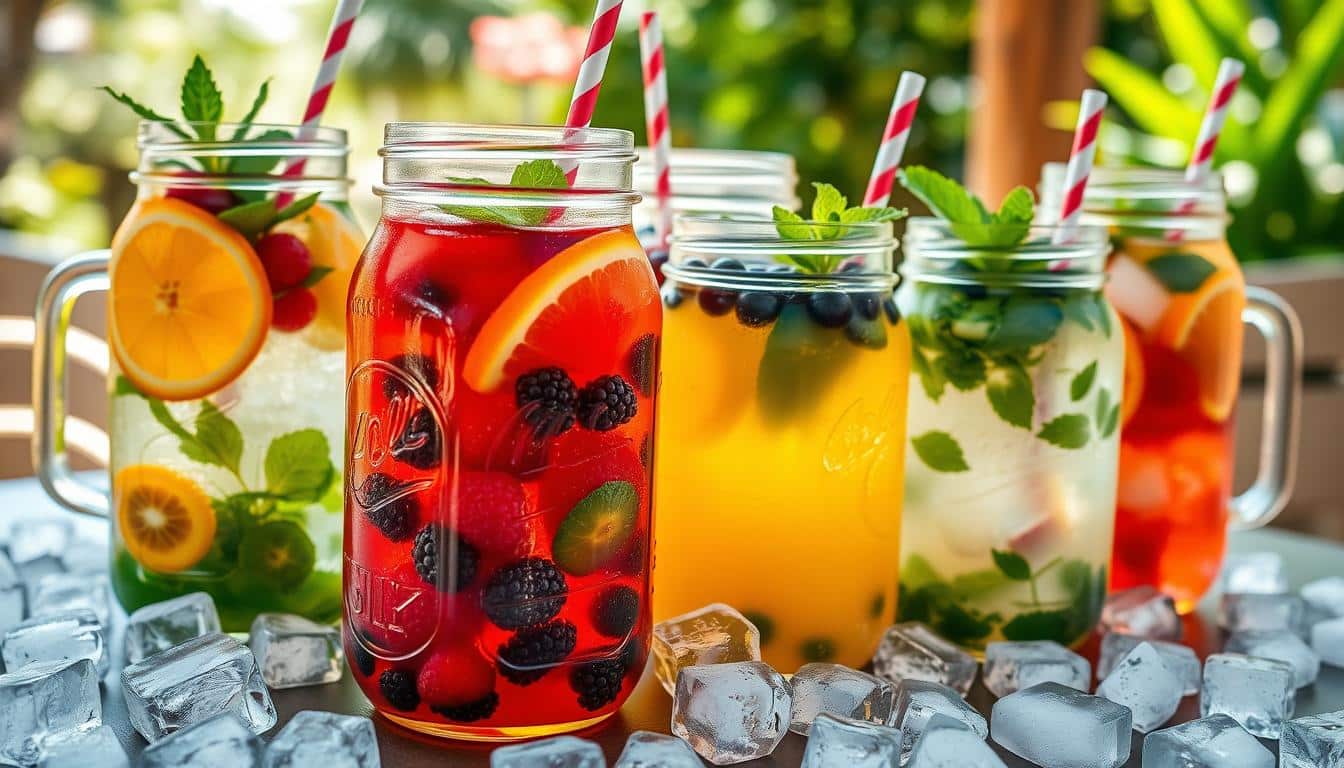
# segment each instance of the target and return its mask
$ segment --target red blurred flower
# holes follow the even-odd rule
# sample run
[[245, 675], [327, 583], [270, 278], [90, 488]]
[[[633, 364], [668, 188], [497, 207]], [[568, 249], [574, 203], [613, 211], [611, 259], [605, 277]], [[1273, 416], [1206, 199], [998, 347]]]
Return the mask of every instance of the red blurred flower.
[[492, 16], [477, 17], [471, 24], [469, 32], [473, 43], [473, 57], [476, 65], [485, 71], [511, 83], [528, 84], [544, 80], [569, 81], [575, 79], [586, 45], [586, 30], [580, 27], [565, 27], [558, 18], [548, 13], [538, 12], [511, 18]]

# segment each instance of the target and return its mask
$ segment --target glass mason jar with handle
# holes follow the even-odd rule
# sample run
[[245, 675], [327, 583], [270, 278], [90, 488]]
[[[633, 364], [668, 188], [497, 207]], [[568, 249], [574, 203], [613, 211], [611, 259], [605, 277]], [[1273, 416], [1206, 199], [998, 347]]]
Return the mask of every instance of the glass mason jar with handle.
[[[257, 612], [290, 612], [328, 623], [340, 615], [342, 383], [346, 289], [364, 240], [347, 207], [345, 132], [324, 127], [309, 141], [296, 141], [297, 126], [170, 124], [147, 122], [140, 126], [136, 201], [114, 236], [111, 249], [73, 258], [51, 272], [39, 298], [35, 352], [35, 459], [40, 480], [55, 500], [74, 511], [109, 516], [111, 523], [111, 582], [126, 610], [198, 590], [212, 594], [226, 631], [246, 631]], [[70, 473], [63, 446], [65, 373], [64, 342], [71, 306], [83, 293], [108, 290], [108, 338], [112, 359], [110, 382], [110, 498]], [[289, 162], [306, 160], [302, 176], [284, 175]]]
[[[1301, 332], [1293, 311], [1282, 299], [1267, 290], [1248, 287], [1224, 234], [1228, 217], [1221, 177], [1215, 173], [1197, 187], [1185, 182], [1180, 172], [1149, 169], [1096, 168], [1084, 199], [1084, 221], [1109, 228], [1114, 246], [1108, 269], [1107, 295], [1122, 317], [1127, 349], [1116, 537], [1111, 579], [1113, 589], [1151, 584], [1173, 597], [1182, 613], [1192, 609], [1217, 578], [1229, 528], [1253, 528], [1269, 523], [1285, 505], [1292, 488], [1300, 394]], [[1254, 482], [1244, 493], [1233, 497], [1235, 403], [1239, 392], [1244, 323], [1260, 330], [1267, 344], [1267, 375], [1260, 469]], [[1050, 164], [1043, 171], [1042, 196], [1057, 197], [1063, 168]]]
[[661, 309], [652, 270], [631, 226], [633, 135], [615, 130], [402, 123], [385, 129], [382, 219], [356, 271], [350, 294], [346, 470], [345, 639], [357, 682], [379, 712], [405, 727], [440, 736], [489, 742], [520, 739], [588, 727], [613, 715], [643, 670], [650, 638], [651, 482]]
[[918, 217], [909, 223], [897, 302], [913, 339], [899, 611], [900, 619], [923, 621], [948, 639], [978, 653], [992, 640], [1053, 640], [1069, 646], [1083, 641], [1098, 620], [1106, 590], [1113, 528], [1124, 346], [1120, 322], [1101, 292], [1108, 240], [1100, 227], [1080, 227], [1066, 245], [1052, 245], [1053, 227], [1033, 227], [1004, 239], [1022, 244], [1005, 248], [970, 247], [957, 235], [959, 225]]

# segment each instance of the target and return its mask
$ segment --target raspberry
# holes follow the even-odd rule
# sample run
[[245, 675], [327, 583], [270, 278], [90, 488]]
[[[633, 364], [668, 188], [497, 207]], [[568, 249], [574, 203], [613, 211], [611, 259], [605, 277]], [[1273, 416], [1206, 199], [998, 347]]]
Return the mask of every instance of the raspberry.
[[516, 403], [522, 414], [525, 422], [537, 428], [539, 436], [551, 436], [561, 434], [573, 426], [575, 419], [575, 404], [578, 394], [574, 383], [561, 368], [549, 367], [536, 370], [518, 377], [515, 385]]
[[[195, 206], [213, 214], [217, 214], [223, 211], [237, 206], [240, 201], [231, 191], [219, 188], [203, 187], [171, 187], [165, 192], [165, 197], [180, 200]], [[181, 170], [174, 175], [184, 177], [201, 177], [207, 175], [198, 171], [190, 170]]]
[[420, 697], [430, 708], [447, 707], [460, 707], [478, 702], [495, 691], [495, 672], [492, 664], [484, 658], [471, 646], [435, 650], [424, 662], [417, 676], [417, 689]]
[[600, 633], [609, 637], [623, 638], [631, 631], [637, 622], [640, 612], [640, 595], [632, 588], [622, 585], [614, 585], [603, 591], [593, 604], [592, 615], [594, 626]]
[[392, 455], [395, 459], [418, 469], [427, 470], [438, 466], [443, 458], [441, 432], [428, 408], [420, 408], [408, 420], [402, 432], [394, 441], [390, 449]]
[[432, 706], [431, 710], [447, 719], [464, 723], [474, 722], [490, 717], [498, 707], [499, 701], [499, 695], [493, 691], [481, 699], [461, 705], [451, 706]]
[[514, 684], [526, 686], [540, 679], [552, 668], [570, 655], [576, 646], [577, 628], [571, 622], [560, 620], [538, 626], [523, 628], [498, 648], [498, 663], [500, 674]]
[[[609, 481], [623, 480], [631, 483], [640, 495], [648, 493], [647, 473], [638, 456], [638, 447], [627, 437], [619, 433], [596, 433], [576, 430], [566, 434], [555, 442], [553, 460], [546, 473], [546, 480], [538, 486], [538, 509], [546, 513], [566, 514], [594, 490]], [[641, 508], [647, 509], [647, 500], [642, 500]]]
[[519, 558], [531, 549], [534, 539], [531, 521], [535, 514], [535, 505], [520, 481], [507, 473], [466, 471], [459, 476], [457, 528], [461, 536], [485, 551]]
[[541, 558], [527, 558], [495, 571], [485, 586], [482, 596], [482, 607], [489, 619], [503, 629], [514, 629], [542, 623], [555, 617], [564, 605], [568, 590], [565, 577], [552, 561]]
[[637, 397], [633, 388], [619, 375], [609, 375], [597, 379], [585, 386], [579, 394], [577, 410], [579, 421], [586, 428], [597, 431], [609, 431], [631, 420], [637, 413]]
[[[421, 381], [431, 392], [437, 390], [440, 379], [439, 369], [433, 358], [416, 353], [407, 353], [392, 358], [387, 362], [404, 375]], [[387, 375], [383, 380], [382, 387], [384, 394], [388, 399], [409, 394], [409, 390], [399, 378]]]
[[656, 375], [659, 346], [659, 337], [649, 332], [637, 339], [632, 346], [628, 358], [628, 369], [635, 387], [645, 396], [652, 396], [656, 382]]
[[[436, 524], [428, 524], [417, 533], [412, 551], [412, 558], [417, 572], [425, 583], [436, 588], [440, 592], [461, 592], [475, 577], [480, 554], [472, 545], [462, 539], [452, 530]], [[439, 567], [441, 557], [446, 557], [453, 566], [452, 574]]]
[[366, 519], [392, 541], [400, 541], [409, 537], [419, 516], [419, 505], [414, 495], [398, 495], [405, 486], [385, 473], [373, 473], [367, 477], [362, 485], [353, 494], [355, 502], [363, 509]]
[[604, 659], [575, 665], [570, 671], [570, 686], [578, 695], [578, 703], [587, 710], [594, 711], [615, 701], [620, 693], [628, 662], [622, 655], [611, 659]]
[[380, 676], [379, 687], [384, 697], [392, 707], [398, 710], [409, 712], [414, 710], [420, 705], [420, 697], [417, 692], [415, 677], [408, 671], [388, 669]]
[[280, 331], [295, 332], [307, 327], [315, 317], [317, 312], [317, 298], [308, 288], [296, 287], [273, 299], [273, 308], [272, 327]]
[[256, 244], [256, 253], [261, 261], [272, 290], [281, 291], [299, 285], [310, 273], [312, 266], [312, 259], [308, 248], [297, 236], [285, 233], [273, 233], [261, 237]]

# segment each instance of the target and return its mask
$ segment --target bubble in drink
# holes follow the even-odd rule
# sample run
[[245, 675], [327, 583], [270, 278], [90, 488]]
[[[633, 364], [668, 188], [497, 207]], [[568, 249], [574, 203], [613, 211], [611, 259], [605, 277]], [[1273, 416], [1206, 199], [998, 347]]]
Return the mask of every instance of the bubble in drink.
[[982, 740], [988, 737], [988, 726], [983, 716], [966, 702], [957, 691], [940, 683], [910, 679], [900, 683], [897, 693], [897, 704], [889, 724], [901, 729], [903, 750], [907, 757], [934, 719], [939, 717], [950, 718], [962, 723]]
[[1240, 593], [1222, 595], [1219, 602], [1217, 618], [1219, 627], [1230, 633], [1252, 630], [1257, 631], [1284, 630], [1298, 632], [1303, 627], [1305, 607], [1302, 599], [1296, 595]]
[[571, 736], [558, 736], [537, 741], [497, 748], [491, 754], [490, 768], [605, 768], [605, 759], [598, 745], [590, 741]]
[[1098, 679], [1104, 679], [1110, 674], [1116, 663], [1140, 643], [1147, 642], [1162, 656], [1164, 663], [1182, 683], [1184, 696], [1199, 693], [1202, 674], [1201, 664], [1198, 657], [1192, 649], [1185, 645], [1145, 638], [1138, 636], [1112, 632], [1102, 636], [1097, 672]]
[[1219, 592], [1232, 593], [1280, 594], [1288, 592], [1288, 581], [1284, 568], [1283, 558], [1275, 552], [1254, 552], [1250, 553], [1228, 555], [1225, 559], [1219, 577]]
[[38, 757], [41, 742], [44, 738], [73, 729], [100, 724], [102, 711], [97, 672], [90, 660], [81, 659], [72, 661], [38, 662], [0, 676], [0, 761], [21, 765], [32, 765]]
[[1312, 626], [1310, 634], [1312, 648], [1325, 664], [1337, 667], [1344, 667], [1344, 618], [1340, 618], [1317, 623]]
[[344, 656], [339, 632], [334, 628], [317, 624], [298, 615], [263, 613], [256, 617], [251, 626], [249, 645], [257, 659], [265, 682], [272, 690], [335, 682], [341, 678]]
[[1114, 593], [1107, 597], [1103, 609], [1101, 623], [1106, 630], [1161, 640], [1179, 640], [1182, 635], [1181, 619], [1175, 608], [1174, 600], [1151, 586], [1140, 586]]
[[41, 754], [36, 768], [89, 768], [92, 756], [96, 756], [96, 765], [100, 768], [130, 768], [130, 763], [120, 742], [112, 728], [105, 724], [92, 728], [75, 729], [46, 737], [41, 744]]
[[676, 692], [678, 672], [690, 666], [761, 660], [759, 630], [736, 609], [721, 603], [715, 603], [695, 611], [660, 622], [654, 627], [652, 647], [656, 673], [664, 688], [670, 693]]
[[1178, 707], [1183, 694], [1184, 686], [1174, 673], [1167, 667], [1158, 651], [1145, 642], [1138, 645], [1122, 658], [1097, 688], [1098, 695], [1131, 709], [1133, 729], [1141, 733], [1148, 733], [1171, 719]]
[[1344, 710], [1328, 713], [1301, 717], [1285, 722], [1280, 743], [1281, 768], [1344, 768]]
[[771, 753], [787, 733], [791, 708], [791, 686], [784, 677], [760, 661], [685, 667], [677, 680], [672, 713], [672, 733], [688, 742], [699, 755], [716, 764], [729, 764], [763, 757]]
[[900, 731], [883, 725], [824, 714], [815, 719], [809, 733], [801, 768], [830, 768], [834, 766], [846, 766], [852, 768], [888, 768], [899, 764], [902, 738]]
[[264, 768], [379, 768], [381, 764], [374, 726], [370, 718], [307, 710], [297, 713], [278, 733], [266, 748], [264, 756]]
[[911, 679], [938, 682], [956, 689], [963, 695], [968, 692], [974, 680], [978, 666], [975, 658], [941, 637], [920, 622], [905, 622], [890, 627], [885, 634], [873, 658], [874, 673], [880, 677], [896, 682]]
[[255, 733], [235, 715], [229, 712], [224, 712], [197, 722], [149, 745], [141, 755], [141, 768], [257, 768], [262, 766], [263, 744]]
[[935, 714], [930, 720], [910, 752], [908, 768], [1005, 768], [1004, 764], [988, 745], [982, 736], [969, 729], [962, 721], [940, 714]]
[[11, 627], [23, 620], [25, 613], [25, 591], [23, 583], [18, 573], [7, 556], [0, 552], [0, 630]]
[[1299, 592], [1311, 617], [1317, 621], [1344, 617], [1344, 577], [1333, 576], [1306, 583]]
[[77, 609], [87, 609], [92, 611], [104, 626], [108, 626], [110, 613], [109, 585], [105, 575], [69, 574], [59, 573], [42, 577], [29, 590], [29, 615], [33, 617], [65, 612]]
[[132, 664], [154, 654], [196, 637], [222, 631], [214, 600], [208, 593], [197, 592], [142, 607], [132, 613], [128, 619], [125, 637], [127, 661]]
[[1205, 766], [1217, 768], [1275, 768], [1275, 757], [1258, 740], [1227, 715], [1216, 714], [1151, 733], [1145, 737], [1142, 755], [1143, 768], [1187, 768]]
[[614, 768], [702, 768], [703, 764], [699, 757], [686, 741], [675, 737], [647, 731], [636, 731], [627, 740]]
[[1027, 641], [1023, 642], [993, 642], [986, 647], [983, 676], [985, 686], [994, 694], [1001, 697], [1041, 682], [1056, 682], [1086, 692], [1091, 686], [1091, 665], [1087, 660], [1054, 641]]
[[894, 706], [895, 692], [891, 684], [874, 676], [838, 664], [826, 663], [809, 663], [800, 668], [790, 679], [792, 690], [792, 705], [790, 731], [807, 736], [812, 722], [822, 713], [844, 718], [876, 723], [886, 723]]
[[227, 635], [211, 634], [195, 638], [122, 669], [122, 681], [130, 722], [150, 743], [223, 712], [232, 713], [256, 733], [263, 733], [275, 725], [277, 714], [252, 652]]
[[1228, 637], [1224, 647], [1224, 651], [1286, 662], [1292, 666], [1294, 671], [1294, 684], [1298, 689], [1310, 685], [1318, 678], [1321, 661], [1320, 656], [1295, 633], [1284, 630], [1270, 631], [1247, 631], [1234, 633]]
[[1104, 698], [1090, 695], [1056, 683], [1043, 683], [1016, 692], [1000, 699], [994, 704], [991, 715], [991, 734], [995, 742], [1014, 754], [1036, 764], [1058, 768], [1117, 768], [1125, 764], [1130, 757], [1132, 720], [1129, 708]]
[[17, 625], [4, 634], [2, 652], [5, 669], [15, 671], [31, 663], [82, 659], [90, 659], [99, 677], [106, 676], [110, 663], [104, 628], [92, 612], [83, 608], [74, 611], [35, 617]]
[[1295, 687], [1293, 683], [1293, 669], [1289, 664], [1279, 661], [1226, 653], [1211, 655], [1206, 659], [1201, 697], [1201, 715], [1206, 717], [1211, 714], [1220, 713], [1229, 715], [1253, 735], [1273, 739], [1278, 739], [1284, 722], [1293, 715], [1295, 704]]

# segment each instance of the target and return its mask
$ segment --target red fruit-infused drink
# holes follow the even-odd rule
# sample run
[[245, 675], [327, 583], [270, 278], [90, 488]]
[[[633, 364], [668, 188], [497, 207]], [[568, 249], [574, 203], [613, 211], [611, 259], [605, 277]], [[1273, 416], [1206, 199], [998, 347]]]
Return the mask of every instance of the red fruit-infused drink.
[[643, 669], [650, 638], [651, 473], [661, 307], [652, 271], [630, 225], [632, 136], [623, 131], [395, 124], [386, 130], [383, 218], [356, 272], [350, 296], [345, 569], [345, 640], [357, 680], [378, 711], [399, 724], [428, 733], [472, 740], [510, 740], [583, 728], [609, 717], [622, 703]]

